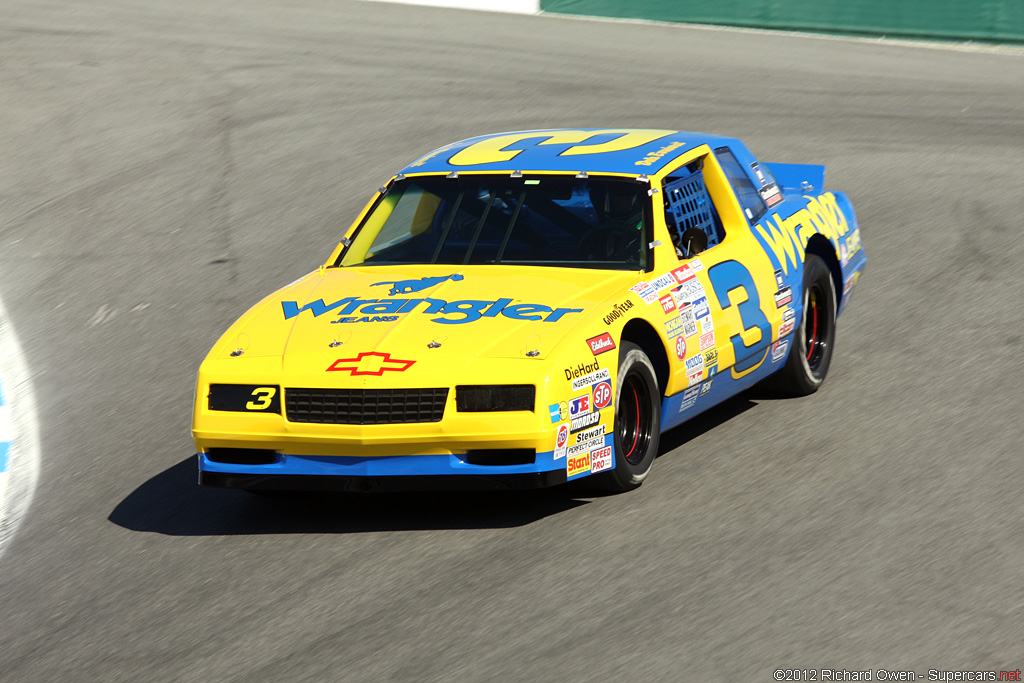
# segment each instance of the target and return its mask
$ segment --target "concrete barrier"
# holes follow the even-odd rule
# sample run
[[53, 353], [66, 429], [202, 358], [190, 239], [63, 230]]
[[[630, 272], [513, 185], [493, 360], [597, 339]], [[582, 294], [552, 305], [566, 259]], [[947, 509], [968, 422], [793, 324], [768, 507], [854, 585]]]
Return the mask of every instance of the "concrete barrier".
[[695, 23], [861, 35], [1003, 42], [1024, 42], [1024, 0], [896, 0], [737, 0], [713, 3], [706, 0], [540, 0], [543, 12]]

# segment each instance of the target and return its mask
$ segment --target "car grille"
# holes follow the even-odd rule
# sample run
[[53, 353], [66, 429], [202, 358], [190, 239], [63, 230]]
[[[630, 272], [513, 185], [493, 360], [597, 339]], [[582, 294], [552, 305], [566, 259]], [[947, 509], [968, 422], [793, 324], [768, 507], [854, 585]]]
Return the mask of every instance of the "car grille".
[[285, 388], [286, 419], [293, 422], [361, 425], [438, 422], [442, 419], [448, 392], [448, 388], [404, 389], [329, 389]]

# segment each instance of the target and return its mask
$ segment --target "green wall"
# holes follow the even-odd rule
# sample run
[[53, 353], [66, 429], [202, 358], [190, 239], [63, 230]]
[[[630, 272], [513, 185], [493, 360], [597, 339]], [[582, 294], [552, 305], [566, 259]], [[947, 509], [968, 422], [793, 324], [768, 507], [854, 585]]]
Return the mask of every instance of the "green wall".
[[1024, 42], [1024, 0], [541, 0], [541, 9], [546, 12], [781, 29], [892, 36], [1009, 42]]

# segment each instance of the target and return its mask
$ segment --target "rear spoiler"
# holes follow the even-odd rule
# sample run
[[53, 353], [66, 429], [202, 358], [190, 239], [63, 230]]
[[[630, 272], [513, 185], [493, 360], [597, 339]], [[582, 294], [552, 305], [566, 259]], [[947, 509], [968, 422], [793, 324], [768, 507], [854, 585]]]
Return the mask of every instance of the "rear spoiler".
[[823, 191], [824, 187], [825, 165], [770, 163], [762, 164], [768, 169], [784, 192], [792, 192], [799, 193], [813, 191]]

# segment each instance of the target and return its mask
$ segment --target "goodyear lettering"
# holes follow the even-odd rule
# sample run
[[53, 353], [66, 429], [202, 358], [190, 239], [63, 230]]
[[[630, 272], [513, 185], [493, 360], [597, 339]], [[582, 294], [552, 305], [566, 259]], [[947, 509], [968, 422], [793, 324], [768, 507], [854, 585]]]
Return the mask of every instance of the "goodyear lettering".
[[845, 216], [839, 208], [833, 193], [827, 192], [815, 197], [805, 196], [806, 206], [785, 219], [777, 214], [773, 214], [755, 226], [756, 233], [782, 271], [788, 275], [790, 267], [797, 268], [803, 261], [807, 241], [815, 234], [821, 234], [826, 237], [838, 248], [838, 239], [848, 232], [849, 226]]
[[[565, 315], [582, 312], [584, 309], [554, 308], [540, 304], [513, 304], [513, 299], [501, 298], [493, 301], [477, 300], [449, 301], [431, 298], [397, 299], [361, 299], [354, 297], [346, 297], [329, 304], [320, 299], [299, 307], [296, 301], [281, 301], [285, 319], [293, 318], [308, 310], [315, 318], [337, 309], [339, 319], [331, 322], [390, 322], [397, 319], [397, 315], [388, 320], [379, 314], [405, 314], [414, 312], [417, 307], [426, 304], [418, 313], [438, 316], [430, 321], [442, 324], [461, 324], [474, 322], [482, 318], [502, 316], [515, 320], [557, 322]], [[365, 316], [369, 314], [379, 316], [374, 318], [350, 319], [357, 311]]]
[[632, 301], [628, 299], [622, 302], [614, 304], [612, 312], [607, 315], [603, 318], [603, 322], [607, 325], [611, 325], [616, 320], [622, 317], [627, 310], [631, 309], [634, 305]]

